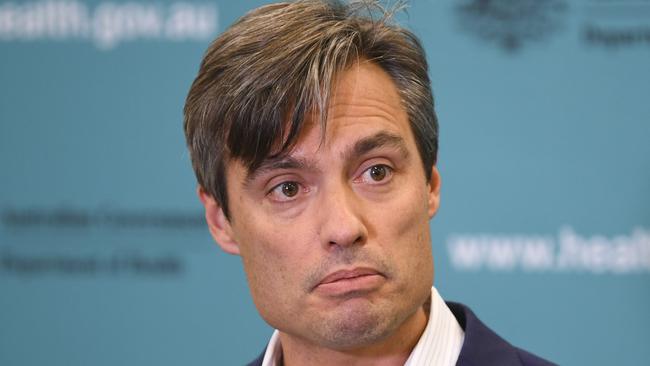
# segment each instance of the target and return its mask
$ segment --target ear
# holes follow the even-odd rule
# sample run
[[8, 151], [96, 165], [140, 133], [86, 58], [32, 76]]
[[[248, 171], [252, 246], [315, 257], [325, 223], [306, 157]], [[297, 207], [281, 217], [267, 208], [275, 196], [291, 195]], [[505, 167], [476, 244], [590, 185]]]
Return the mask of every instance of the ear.
[[197, 194], [205, 209], [205, 215], [209, 230], [214, 239], [224, 252], [231, 254], [238, 255], [240, 254], [239, 246], [234, 237], [232, 228], [229, 221], [225, 215], [222, 208], [216, 200], [200, 186], [197, 188]]
[[440, 199], [440, 194], [441, 180], [439, 172], [436, 166], [434, 165], [431, 172], [431, 178], [428, 184], [429, 191], [428, 192], [428, 212], [430, 220], [435, 215], [439, 207]]

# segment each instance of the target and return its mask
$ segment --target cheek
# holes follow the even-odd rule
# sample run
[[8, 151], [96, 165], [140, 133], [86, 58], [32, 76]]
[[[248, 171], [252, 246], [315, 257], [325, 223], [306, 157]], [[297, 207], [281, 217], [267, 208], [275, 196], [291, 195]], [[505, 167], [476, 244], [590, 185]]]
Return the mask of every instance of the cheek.
[[237, 230], [237, 232], [242, 234], [238, 236], [238, 241], [240, 248], [240, 253], [245, 271], [252, 291], [257, 292], [274, 287], [283, 281], [276, 280], [277, 277], [284, 277], [283, 269], [287, 267], [283, 262], [288, 258], [282, 253], [286, 243], [279, 242], [277, 236], [277, 231], [257, 225], [252, 224], [247, 224]]
[[[400, 269], [401, 274], [411, 280], [420, 279], [433, 276], [433, 263], [430, 238], [427, 198], [425, 190], [413, 190], [400, 195], [392, 204], [390, 209], [383, 209], [382, 224], [376, 226], [379, 230], [378, 237], [385, 236], [387, 240], [380, 239], [386, 249], [394, 259], [395, 263]], [[384, 213], [391, 212], [390, 216]]]
[[269, 220], [264, 220], [264, 223], [250, 221], [245, 225], [237, 228], [237, 232], [241, 234], [238, 238], [241, 251], [241, 257], [253, 300], [262, 317], [270, 324], [275, 324], [277, 319], [283, 318], [286, 313], [292, 313], [291, 305], [301, 294], [300, 290], [305, 277], [303, 263], [310, 263], [302, 257], [301, 252], [305, 246], [298, 232], [291, 232], [280, 226], [272, 224]]
[[394, 199], [390, 208], [384, 211], [392, 213], [385, 218], [390, 221], [385, 223], [384, 227], [393, 229], [393, 235], [399, 237], [408, 237], [412, 240], [417, 238], [418, 243], [429, 238], [422, 238], [423, 235], [428, 237], [429, 228], [428, 205], [428, 197], [424, 189], [418, 187], [419, 189], [406, 190]]

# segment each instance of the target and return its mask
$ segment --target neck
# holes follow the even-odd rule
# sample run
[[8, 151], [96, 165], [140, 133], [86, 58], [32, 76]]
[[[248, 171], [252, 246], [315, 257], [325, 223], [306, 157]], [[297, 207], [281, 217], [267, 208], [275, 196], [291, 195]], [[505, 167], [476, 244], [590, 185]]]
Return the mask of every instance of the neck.
[[319, 346], [303, 339], [299, 339], [288, 334], [280, 332], [280, 341], [282, 346], [283, 366], [306, 365], [332, 365], [363, 366], [368, 365], [381, 366], [404, 365], [411, 352], [416, 345], [426, 326], [428, 319], [428, 307], [425, 311], [428, 301], [412, 315], [394, 332], [389, 336], [376, 343], [359, 348], [340, 350], [330, 349]]

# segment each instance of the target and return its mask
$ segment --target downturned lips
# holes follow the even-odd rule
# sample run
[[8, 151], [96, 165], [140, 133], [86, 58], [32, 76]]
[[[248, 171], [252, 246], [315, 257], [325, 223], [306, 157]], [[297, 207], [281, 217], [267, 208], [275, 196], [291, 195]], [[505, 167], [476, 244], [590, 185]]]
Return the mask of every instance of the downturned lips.
[[350, 270], [339, 270], [327, 275], [314, 287], [314, 291], [326, 296], [347, 296], [351, 294], [361, 294], [376, 290], [382, 286], [386, 279], [382, 273], [372, 268], [361, 267]]
[[357, 278], [357, 277], [375, 275], [380, 275], [379, 271], [369, 268], [358, 268], [351, 270], [340, 270], [335, 272], [328, 275], [320, 281], [319, 285], [331, 283], [343, 280]]

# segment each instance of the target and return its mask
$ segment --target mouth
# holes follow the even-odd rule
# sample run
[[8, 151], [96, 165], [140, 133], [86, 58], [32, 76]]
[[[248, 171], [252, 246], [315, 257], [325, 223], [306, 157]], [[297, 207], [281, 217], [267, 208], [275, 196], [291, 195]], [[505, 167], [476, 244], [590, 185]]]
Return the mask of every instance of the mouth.
[[325, 295], [336, 296], [345, 295], [351, 293], [360, 293], [369, 292], [378, 288], [383, 284], [386, 278], [378, 271], [371, 268], [360, 267], [349, 270], [339, 270], [327, 275], [315, 286], [314, 290]]

